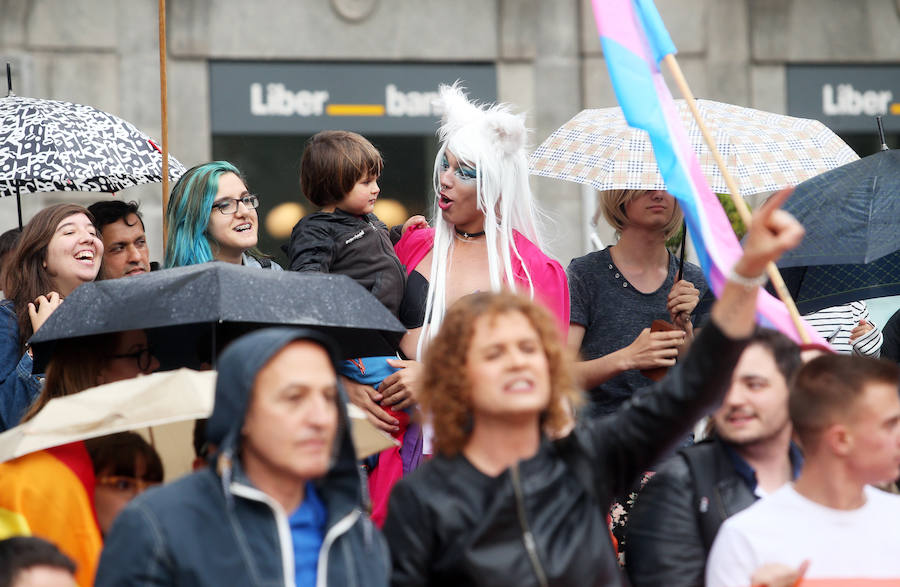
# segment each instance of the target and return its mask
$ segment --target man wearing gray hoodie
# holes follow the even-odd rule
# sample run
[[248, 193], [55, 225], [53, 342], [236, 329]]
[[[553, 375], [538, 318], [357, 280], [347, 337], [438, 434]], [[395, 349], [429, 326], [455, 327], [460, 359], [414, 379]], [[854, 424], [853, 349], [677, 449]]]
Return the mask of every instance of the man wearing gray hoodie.
[[350, 436], [345, 397], [336, 377], [336, 355], [332, 343], [320, 333], [304, 329], [272, 328], [253, 332], [232, 343], [220, 357], [214, 412], [207, 424], [207, 440], [218, 448], [218, 455], [210, 467], [134, 499], [115, 521], [106, 540], [96, 578], [96, 586], [153, 585], [205, 586], [220, 585], [332, 585], [387, 586], [390, 560], [383, 539], [364, 512], [366, 494]]

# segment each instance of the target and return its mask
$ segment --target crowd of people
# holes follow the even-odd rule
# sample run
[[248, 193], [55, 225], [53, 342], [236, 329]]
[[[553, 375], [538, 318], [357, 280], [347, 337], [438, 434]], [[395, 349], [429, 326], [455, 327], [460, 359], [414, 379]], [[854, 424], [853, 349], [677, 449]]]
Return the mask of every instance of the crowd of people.
[[[566, 269], [546, 253], [546, 224], [529, 188], [524, 117], [505, 105], [476, 105], [457, 84], [440, 88], [442, 122], [434, 168], [434, 214], [388, 228], [373, 213], [384, 163], [377, 148], [356, 132], [322, 131], [306, 144], [300, 164], [301, 193], [319, 209], [298, 221], [285, 248], [290, 264], [284, 268], [257, 248], [260, 200], [237, 168], [225, 161], [208, 162], [186, 171], [172, 188], [162, 269], [152, 262], [137, 203], [105, 199], [86, 208], [67, 203], [44, 208], [21, 230], [0, 235], [0, 430], [30, 422], [51, 400], [159, 369], [148, 332], [133, 330], [60, 340], [42, 369], [28, 341], [75, 289], [93, 280], [142, 279], [141, 274], [215, 261], [245, 266], [250, 279], [259, 270], [346, 274], [370, 292], [407, 328], [394, 353], [347, 359], [327, 333], [309, 327], [260, 328], [235, 339], [214, 360], [218, 374], [212, 416], [195, 427], [196, 471], [164, 485], [163, 461], [141, 435], [125, 433], [44, 449], [0, 464], [0, 539], [0, 550], [0, 577], [17, 586], [42, 573], [65, 585], [534, 585], [711, 585], [731, 587], [796, 585], [804, 577], [848, 584], [869, 579], [900, 585], [892, 516], [900, 512], [900, 498], [887, 492], [900, 475], [900, 366], [876, 358], [882, 337], [859, 304], [850, 306], [848, 330], [829, 339], [846, 345], [846, 354], [824, 352], [805, 363], [799, 346], [783, 334], [755, 326], [759, 279], [768, 264], [802, 240], [803, 227], [779, 208], [791, 191], [778, 192], [755, 212], [739, 258], [707, 316], [699, 303], [708, 288], [700, 268], [676, 258], [665, 245], [683, 224], [675, 198], [663, 191], [619, 190], [600, 194], [599, 210], [620, 235], [617, 244], [573, 260]], [[394, 438], [395, 446], [361, 461], [354, 450], [347, 405], [358, 406], [372, 425]]]

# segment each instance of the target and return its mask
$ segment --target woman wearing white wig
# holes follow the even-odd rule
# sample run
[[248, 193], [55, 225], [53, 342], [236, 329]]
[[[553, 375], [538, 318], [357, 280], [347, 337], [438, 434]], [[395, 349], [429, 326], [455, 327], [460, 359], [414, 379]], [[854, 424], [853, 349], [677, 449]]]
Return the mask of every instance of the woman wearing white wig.
[[[408, 355], [421, 356], [423, 348], [440, 327], [446, 308], [461, 297], [474, 292], [510, 289], [531, 297], [549, 309], [557, 319], [562, 337], [569, 327], [569, 296], [565, 272], [559, 263], [542, 252], [543, 243], [538, 227], [536, 205], [529, 185], [524, 115], [512, 113], [507, 105], [480, 106], [470, 102], [458, 84], [441, 86], [439, 95], [444, 117], [439, 132], [441, 145], [436, 158], [434, 175], [435, 193], [434, 228], [409, 229], [394, 249], [410, 273], [404, 320], [413, 332], [403, 346]], [[424, 336], [420, 336], [419, 326], [424, 326]]]
[[[468, 101], [460, 86], [440, 86], [440, 103], [444, 112], [439, 134], [441, 142], [434, 170], [435, 206], [432, 227], [410, 227], [394, 248], [409, 274], [399, 317], [409, 330], [400, 347], [409, 360], [389, 361], [400, 370], [387, 378], [377, 389], [345, 381], [351, 400], [368, 413], [372, 423], [390, 432], [396, 432], [403, 424], [384, 409], [408, 398], [417, 399], [422, 368], [417, 359], [439, 328], [447, 308], [459, 298], [478, 291], [514, 290], [539, 301], [553, 313], [562, 340], [569, 325], [569, 297], [566, 276], [562, 266], [542, 253], [535, 207], [528, 180], [524, 117], [512, 114], [506, 105], [480, 107]], [[393, 481], [418, 466], [421, 452], [430, 453], [430, 435], [420, 436], [407, 431], [400, 451], [402, 470], [396, 465], [388, 483], [369, 480], [375, 512], [383, 511]]]

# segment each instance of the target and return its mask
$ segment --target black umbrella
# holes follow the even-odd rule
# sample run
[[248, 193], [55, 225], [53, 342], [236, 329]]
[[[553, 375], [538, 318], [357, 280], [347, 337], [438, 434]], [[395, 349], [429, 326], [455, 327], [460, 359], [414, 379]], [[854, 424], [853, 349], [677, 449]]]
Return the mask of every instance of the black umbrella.
[[376, 298], [350, 278], [342, 275], [270, 271], [218, 262], [164, 270], [133, 277], [88, 283], [78, 287], [30, 339], [35, 355], [35, 372], [43, 371], [56, 340], [136, 329], [149, 330], [151, 345], [165, 368], [189, 365], [215, 357], [215, 345], [253, 328], [275, 325], [302, 325], [322, 330], [334, 338], [347, 358], [393, 354], [406, 329]]

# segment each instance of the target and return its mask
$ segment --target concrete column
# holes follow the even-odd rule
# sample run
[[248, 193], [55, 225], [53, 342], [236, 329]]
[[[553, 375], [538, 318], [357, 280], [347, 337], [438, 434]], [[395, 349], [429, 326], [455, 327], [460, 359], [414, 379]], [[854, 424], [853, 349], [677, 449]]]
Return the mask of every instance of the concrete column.
[[[559, 0], [552, 2], [539, 2], [536, 14], [537, 22], [536, 50], [534, 64], [534, 114], [535, 126], [534, 143], [538, 144], [582, 109], [582, 91], [579, 29], [581, 13], [579, 0]], [[554, 220], [548, 251], [566, 265], [571, 258], [583, 254], [584, 231], [581, 226], [583, 217], [581, 190], [579, 185], [569, 182], [533, 177], [532, 182], [537, 198]]]

